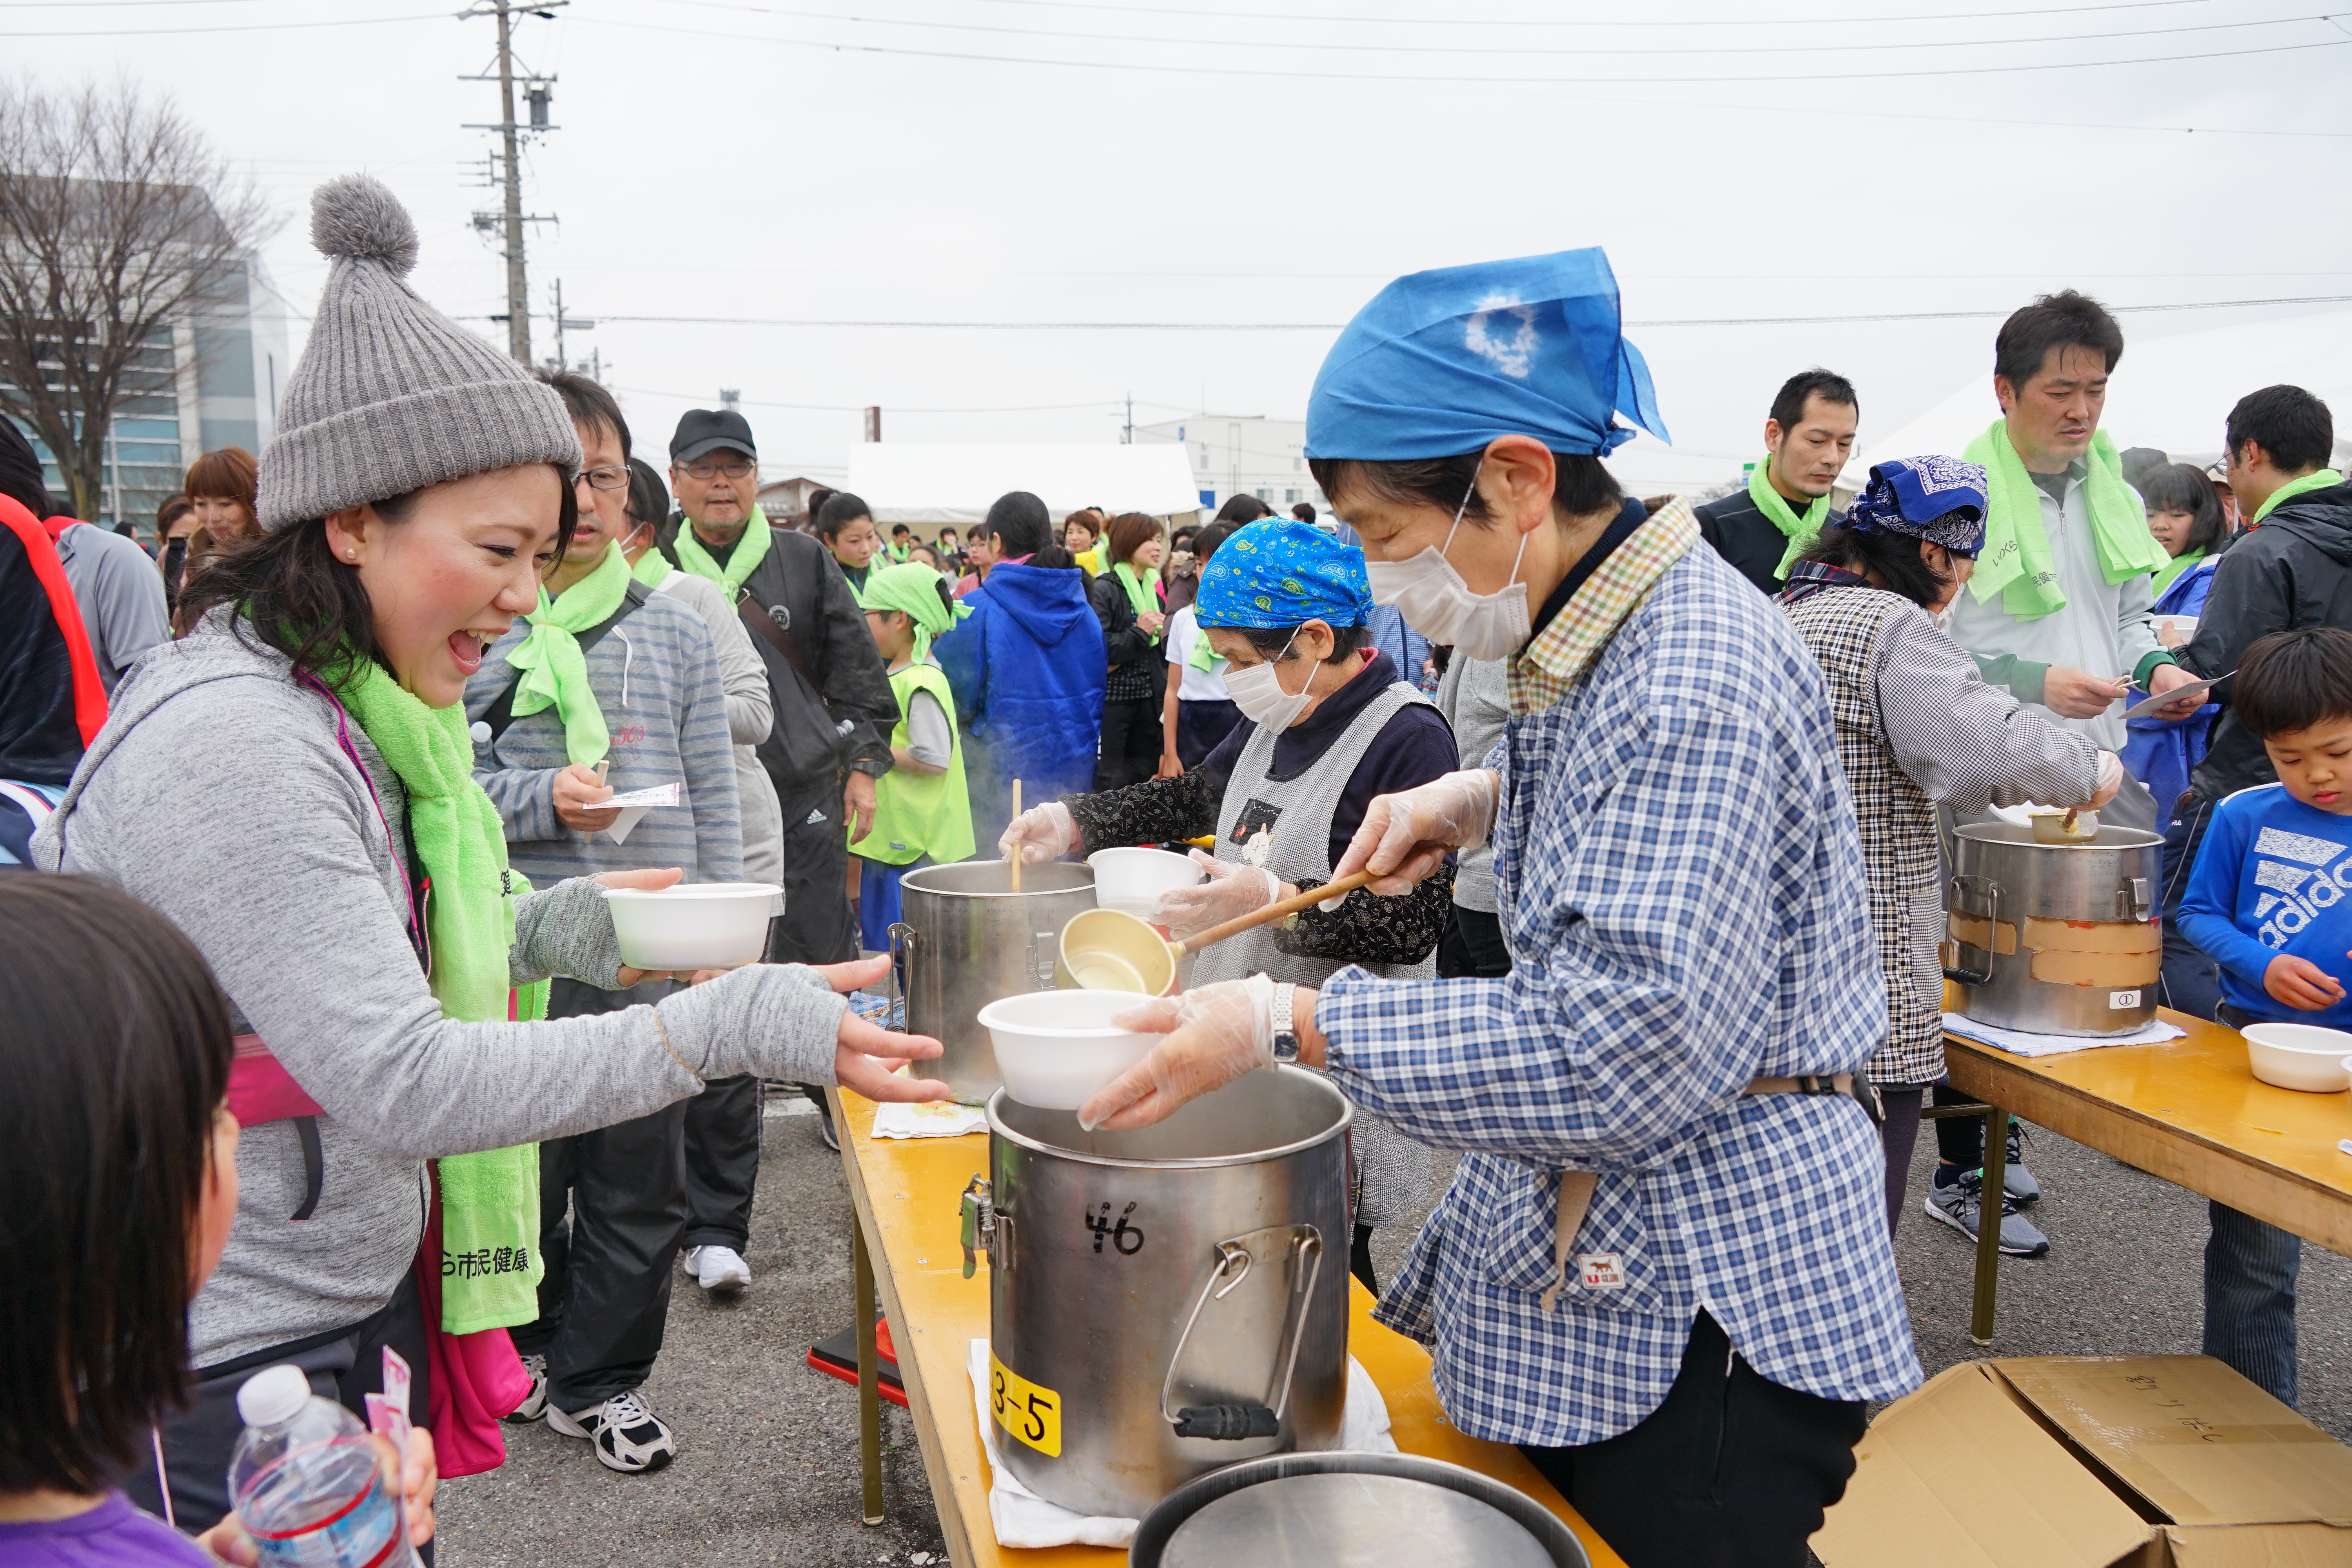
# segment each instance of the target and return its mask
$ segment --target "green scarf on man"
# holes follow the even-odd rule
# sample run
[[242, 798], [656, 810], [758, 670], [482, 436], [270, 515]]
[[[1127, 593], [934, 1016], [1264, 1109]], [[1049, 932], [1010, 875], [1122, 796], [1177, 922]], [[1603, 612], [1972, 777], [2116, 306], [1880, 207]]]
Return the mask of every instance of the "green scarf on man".
[[564, 724], [568, 760], [576, 765], [592, 766], [607, 756], [610, 732], [589, 682], [584, 656], [576, 637], [610, 618], [622, 605], [632, 572], [617, 543], [610, 543], [595, 568], [551, 601], [542, 586], [538, 608], [525, 617], [533, 629], [509, 656], [509, 664], [520, 676], [511, 711], [518, 720], [556, 706]]
[[1775, 575], [1784, 581], [1798, 557], [1815, 542], [1827, 518], [1831, 502], [1827, 495], [1813, 499], [1801, 517], [1769, 480], [1770, 457], [1769, 453], [1750, 469], [1747, 485], [1748, 494], [1766, 518], [1773, 523], [1789, 542]]
[[[1160, 608], [1150, 585], [1129, 562], [1119, 562], [1112, 569], [1112, 574], [1124, 590], [1131, 608], [1138, 617]], [[1151, 640], [1156, 643], [1159, 639], [1158, 634], [1151, 634]]]
[[657, 589], [672, 571], [678, 569], [656, 548], [648, 548], [642, 552], [631, 568], [631, 575], [649, 589]]
[[[430, 889], [425, 901], [431, 988], [445, 1017], [468, 1022], [539, 1017], [545, 1008], [545, 984], [514, 988], [508, 965], [516, 931], [503, 828], [495, 806], [473, 777], [473, 746], [463, 705], [430, 710], [376, 662], [368, 660], [337, 684], [346, 708], [405, 787], [407, 824]], [[531, 1322], [539, 1314], [539, 1156], [536, 1143], [436, 1160], [442, 1206], [443, 1330], [457, 1335]]]
[[[2038, 619], [2063, 608], [2068, 602], [2057, 581], [2052, 548], [2042, 517], [2041, 491], [2009, 438], [2005, 416], [1969, 444], [1962, 457], [1985, 468], [1987, 473], [1986, 536], [1969, 590], [1979, 605], [2000, 595], [2003, 612], [2020, 620]], [[2109, 435], [2102, 429], [2093, 437], [2081, 489], [2104, 578], [2111, 585], [2161, 570], [2171, 558], [2148, 531], [2144, 508], [2123, 479], [2116, 449]]]
[[761, 509], [756, 503], [728, 562], [722, 568], [700, 543], [690, 520], [681, 522], [673, 543], [680, 569], [707, 579], [727, 590], [730, 604], [740, 597], [744, 583], [768, 553], [772, 543], [771, 529]]
[[2313, 490], [2339, 485], [2345, 482], [2344, 475], [2331, 468], [2321, 468], [2292, 479], [2272, 493], [2257, 510], [2248, 526], [2256, 528], [2279, 505], [2295, 496]]

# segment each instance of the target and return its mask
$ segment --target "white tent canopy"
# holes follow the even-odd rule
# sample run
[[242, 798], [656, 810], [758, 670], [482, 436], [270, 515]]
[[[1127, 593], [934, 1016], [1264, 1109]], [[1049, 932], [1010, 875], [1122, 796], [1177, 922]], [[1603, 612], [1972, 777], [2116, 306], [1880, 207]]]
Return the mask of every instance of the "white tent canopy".
[[[2101, 423], [2119, 449], [2143, 446], [2165, 451], [2176, 460], [2208, 463], [2221, 455], [2227, 413], [2242, 395], [2281, 382], [2302, 386], [2326, 401], [2337, 416], [2338, 455], [2352, 447], [2352, 310], [2338, 310], [2132, 342], [2112, 377]], [[1893, 458], [1937, 453], [1957, 455], [2000, 414], [1989, 366], [1932, 408], [1884, 437], [1868, 433], [1861, 453], [1842, 477], [1841, 485], [1857, 489], [1866, 482], [1869, 465]]]
[[877, 524], [965, 525], [981, 521], [995, 500], [1010, 490], [1026, 490], [1040, 496], [1055, 521], [1088, 505], [1103, 506], [1112, 514], [1135, 510], [1160, 517], [1197, 513], [1200, 498], [1184, 446], [1170, 443], [1128, 445], [930, 444], [880, 442], [851, 445], [843, 488], [866, 500]]

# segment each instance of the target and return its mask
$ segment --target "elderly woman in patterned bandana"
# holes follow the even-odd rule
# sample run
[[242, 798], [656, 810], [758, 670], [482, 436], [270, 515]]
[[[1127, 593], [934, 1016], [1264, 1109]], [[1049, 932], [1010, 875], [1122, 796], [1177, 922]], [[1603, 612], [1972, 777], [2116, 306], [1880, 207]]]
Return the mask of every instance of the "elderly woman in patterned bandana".
[[[1434, 780], [1457, 767], [1457, 747], [1444, 717], [1370, 641], [1365, 626], [1371, 605], [1363, 552], [1301, 522], [1266, 518], [1229, 537], [1202, 573], [1194, 612], [1244, 718], [1199, 766], [1180, 775], [1045, 804], [1013, 820], [1001, 842], [1004, 853], [1039, 861], [1069, 852], [1216, 836], [1215, 855], [1192, 851], [1209, 873], [1205, 882], [1168, 894], [1154, 917], [1181, 939], [1329, 880], [1373, 798]], [[1377, 976], [1431, 979], [1451, 896], [1451, 868], [1397, 899], [1349, 894], [1336, 905], [1213, 943], [1192, 959], [1192, 986], [1266, 973], [1280, 983], [1314, 986], [1351, 963]], [[1359, 1112], [1356, 1144], [1363, 1187], [1357, 1198], [1352, 1270], [1377, 1292], [1368, 1244], [1372, 1229], [1402, 1219], [1426, 1194], [1429, 1152]]]
[[[1890, 1229], [1897, 1223], [1926, 1088], [1944, 1077], [1940, 941], [1944, 933], [1936, 806], [1966, 813], [2027, 802], [2097, 807], [2115, 795], [2123, 775], [2117, 756], [1980, 679], [1975, 661], [1940, 629], [1940, 618], [1967, 582], [1984, 541], [1985, 469], [1944, 455], [1881, 462], [1841, 525], [1826, 530], [1791, 568], [1780, 605], [1822, 668], [1861, 832], [1877, 949], [1885, 977], [1891, 1030], [1867, 1068], [1885, 1106], [1885, 1178]], [[1939, 1171], [1927, 1212], [1973, 1235], [1981, 1211], [1980, 1175], [1953, 1163]], [[2048, 1244], [2003, 1198], [2003, 1250], [2041, 1251]]]

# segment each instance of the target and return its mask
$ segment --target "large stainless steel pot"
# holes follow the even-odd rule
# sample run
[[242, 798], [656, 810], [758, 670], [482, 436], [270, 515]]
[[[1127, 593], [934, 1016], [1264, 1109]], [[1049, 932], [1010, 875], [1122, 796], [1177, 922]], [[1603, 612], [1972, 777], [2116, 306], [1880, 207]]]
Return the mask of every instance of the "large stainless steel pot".
[[990, 1100], [991, 1177], [966, 1189], [966, 1245], [986, 1247], [992, 1269], [992, 1409], [1000, 1459], [1036, 1495], [1087, 1514], [1139, 1519], [1175, 1487], [1226, 1464], [1296, 1448], [1328, 1448], [1338, 1441], [1345, 1405], [1348, 1279], [1347, 1136], [1353, 1113], [1338, 1089], [1312, 1072], [1284, 1067], [1202, 1098], [1150, 1129], [1087, 1134], [1070, 1112], [1036, 1110], [999, 1093]]
[[1953, 875], [1947, 888], [1948, 929], [1953, 958], [1945, 973], [1960, 985], [1959, 1011], [1971, 1019], [1999, 1027], [2049, 1034], [2095, 1036], [2127, 1033], [2147, 1024], [2155, 1014], [2161, 960], [2161, 931], [2157, 920], [2162, 838], [2149, 831], [2102, 826], [2094, 838], [2072, 845], [2037, 843], [2030, 827], [1996, 820], [1957, 829]]
[[1012, 892], [1007, 867], [1002, 860], [971, 860], [911, 871], [901, 880], [902, 918], [890, 928], [891, 957], [907, 1005], [907, 1029], [941, 1040], [942, 1056], [920, 1070], [946, 1082], [957, 1101], [982, 1105], [1002, 1086], [991, 1038], [977, 1018], [981, 1007], [1007, 996], [1053, 986], [1060, 930], [1071, 917], [1096, 907], [1093, 870], [1081, 863], [1054, 862], [1024, 868], [1021, 892]]

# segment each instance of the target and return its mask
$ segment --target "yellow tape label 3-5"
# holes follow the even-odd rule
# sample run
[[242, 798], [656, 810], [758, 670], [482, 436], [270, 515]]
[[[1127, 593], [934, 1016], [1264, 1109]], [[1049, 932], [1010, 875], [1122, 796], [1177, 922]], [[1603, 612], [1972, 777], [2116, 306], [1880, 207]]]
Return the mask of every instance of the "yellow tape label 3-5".
[[1058, 1458], [1061, 1451], [1061, 1399], [1057, 1393], [1024, 1380], [1006, 1368], [991, 1350], [991, 1415], [1005, 1433], [1042, 1454]]

